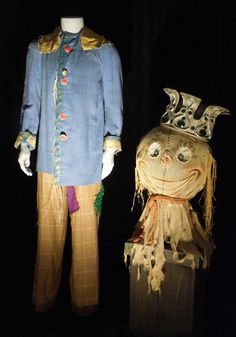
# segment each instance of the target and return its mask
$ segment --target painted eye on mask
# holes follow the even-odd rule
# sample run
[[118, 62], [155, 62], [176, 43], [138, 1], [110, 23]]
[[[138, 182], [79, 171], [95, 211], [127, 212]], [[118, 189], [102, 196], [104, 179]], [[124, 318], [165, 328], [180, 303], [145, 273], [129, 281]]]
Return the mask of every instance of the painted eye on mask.
[[155, 142], [151, 144], [148, 149], [148, 155], [152, 158], [157, 158], [159, 156], [161, 149], [161, 145], [157, 142]]
[[179, 163], [183, 163], [185, 164], [189, 162], [192, 158], [192, 151], [187, 147], [180, 147], [176, 153], [175, 158], [176, 156], [177, 161], [181, 162]]

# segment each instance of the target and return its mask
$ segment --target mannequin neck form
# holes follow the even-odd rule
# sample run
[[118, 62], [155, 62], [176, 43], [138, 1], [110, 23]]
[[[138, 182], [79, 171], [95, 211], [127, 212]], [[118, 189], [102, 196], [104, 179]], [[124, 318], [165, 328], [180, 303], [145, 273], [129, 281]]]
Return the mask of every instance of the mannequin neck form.
[[78, 33], [84, 26], [84, 19], [81, 17], [62, 17], [61, 19], [61, 23], [62, 31], [65, 31], [71, 33]]

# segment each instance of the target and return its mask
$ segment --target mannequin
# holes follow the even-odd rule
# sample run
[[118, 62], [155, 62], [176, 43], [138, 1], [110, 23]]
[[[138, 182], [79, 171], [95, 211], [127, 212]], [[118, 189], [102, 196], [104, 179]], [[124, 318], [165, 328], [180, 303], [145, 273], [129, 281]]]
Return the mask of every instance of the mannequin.
[[62, 31], [67, 32], [74, 33], [78, 33], [84, 26], [84, 21], [83, 17], [62, 17], [61, 20], [61, 25]]
[[38, 238], [33, 298], [36, 313], [46, 312], [53, 308], [59, 287], [61, 275], [62, 259], [66, 232], [67, 210], [70, 214], [72, 245], [72, 259], [70, 279], [72, 310], [79, 315], [86, 315], [96, 311], [99, 297], [98, 266], [98, 246], [97, 231], [103, 193], [101, 181], [110, 174], [114, 166], [114, 156], [122, 150], [120, 140], [123, 118], [122, 85], [122, 73], [120, 59], [117, 51], [111, 42], [84, 26], [84, 19], [80, 17], [61, 17], [61, 26], [55, 29], [53, 33], [43, 36], [38, 40], [31, 43], [27, 54], [25, 83], [21, 114], [21, 128], [14, 146], [20, 149], [18, 160], [21, 169], [28, 177], [33, 175], [30, 165], [31, 151], [37, 147], [37, 163], [36, 168], [38, 175]]

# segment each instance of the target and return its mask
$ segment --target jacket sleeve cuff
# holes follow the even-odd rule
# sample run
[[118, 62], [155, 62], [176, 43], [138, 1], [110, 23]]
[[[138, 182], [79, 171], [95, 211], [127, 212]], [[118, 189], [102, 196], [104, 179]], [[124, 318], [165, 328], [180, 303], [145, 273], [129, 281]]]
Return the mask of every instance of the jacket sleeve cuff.
[[18, 135], [14, 145], [15, 148], [17, 148], [22, 144], [20, 143], [24, 143], [28, 145], [31, 151], [35, 149], [36, 145], [36, 136], [27, 131], [21, 131]]
[[122, 151], [120, 138], [119, 137], [107, 136], [106, 138], [105, 136], [103, 148], [105, 150], [109, 149], [113, 149], [115, 153], [121, 152]]

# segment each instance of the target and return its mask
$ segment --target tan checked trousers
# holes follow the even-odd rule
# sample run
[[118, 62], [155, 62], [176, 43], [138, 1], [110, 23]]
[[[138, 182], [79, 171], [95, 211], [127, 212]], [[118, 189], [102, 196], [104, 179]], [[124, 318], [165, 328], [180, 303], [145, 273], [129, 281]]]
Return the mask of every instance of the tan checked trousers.
[[[64, 246], [66, 237], [68, 216], [67, 187], [63, 186], [56, 186], [53, 182], [53, 176], [45, 173], [38, 173], [38, 236], [33, 295], [33, 301], [36, 312], [43, 312], [52, 308], [54, 304], [59, 288], [61, 276]], [[76, 196], [81, 208], [70, 216], [72, 251], [72, 261], [70, 275], [70, 285], [72, 309], [79, 314], [88, 314], [96, 310], [98, 302], [99, 277], [98, 272], [98, 239], [97, 235], [99, 218], [96, 214], [94, 206], [96, 195], [100, 189], [100, 184], [81, 186], [75, 186]]]

